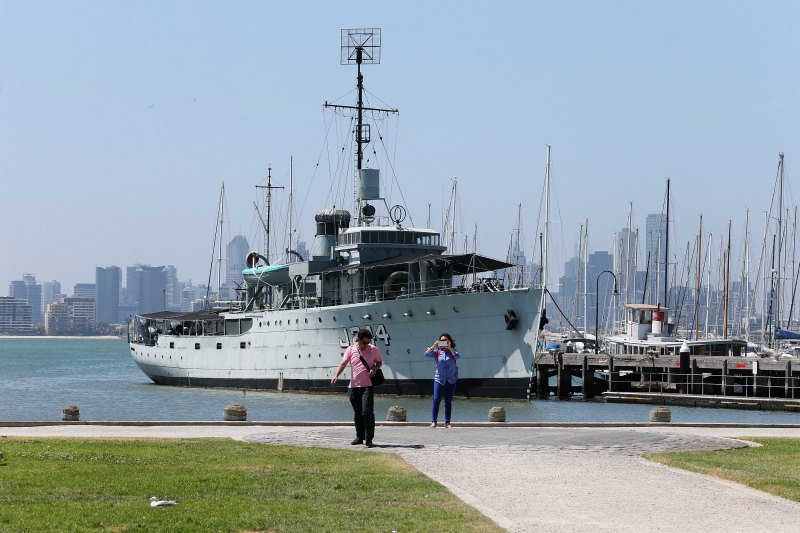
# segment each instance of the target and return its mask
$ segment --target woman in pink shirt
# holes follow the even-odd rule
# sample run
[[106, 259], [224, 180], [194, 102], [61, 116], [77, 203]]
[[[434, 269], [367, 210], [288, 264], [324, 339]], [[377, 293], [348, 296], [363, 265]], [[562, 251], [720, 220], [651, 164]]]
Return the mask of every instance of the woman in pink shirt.
[[[366, 439], [366, 446], [370, 448], [374, 446], [373, 441], [375, 424], [374, 409], [374, 388], [371, 379], [375, 374], [376, 370], [382, 366], [382, 358], [377, 348], [369, 343], [374, 335], [368, 330], [363, 329], [358, 332], [356, 343], [347, 349], [341, 362], [337, 368], [334, 376], [331, 380], [331, 384], [335, 385], [339, 376], [349, 363], [351, 367], [351, 378], [349, 383], [348, 394], [354, 413], [354, 422], [356, 430], [356, 438], [350, 443], [354, 445], [362, 444]], [[367, 362], [367, 366], [362, 362], [362, 358]]]

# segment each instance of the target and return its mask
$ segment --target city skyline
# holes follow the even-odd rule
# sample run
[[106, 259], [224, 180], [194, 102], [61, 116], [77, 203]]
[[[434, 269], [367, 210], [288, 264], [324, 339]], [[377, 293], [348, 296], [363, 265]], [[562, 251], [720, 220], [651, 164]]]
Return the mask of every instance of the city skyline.
[[675, 248], [692, 240], [700, 213], [709, 232], [722, 236], [733, 218], [734, 251], [741, 257], [744, 217], [749, 207], [752, 236], [757, 236], [770, 202], [778, 152], [786, 152], [787, 191], [791, 193], [800, 137], [797, 69], [791, 68], [800, 49], [797, 2], [774, 2], [769, 9], [753, 4], [715, 1], [698, 4], [644, 4], [639, 2], [505, 3], [503, 7], [475, 2], [441, 2], [425, 6], [425, 17], [419, 18], [420, 5], [378, 5], [355, 1], [344, 6], [318, 2], [288, 4], [186, 2], [121, 4], [0, 1], [0, 46], [9, 51], [0, 80], [0, 178], [9, 186], [0, 203], [4, 258], [0, 265], [0, 284], [6, 285], [28, 271], [68, 287], [91, 282], [96, 265], [173, 264], [185, 279], [205, 284], [217, 222], [219, 185], [226, 182], [225, 238], [241, 233], [256, 250], [262, 248], [263, 232], [252, 205], [272, 166], [273, 194], [275, 250], [286, 248], [289, 175], [294, 176], [293, 240], [312, 241], [314, 212], [342, 202], [334, 197], [330, 154], [340, 148], [320, 141], [328, 123], [320, 111], [324, 101], [352, 101], [355, 69], [339, 65], [340, 28], [382, 27], [382, 64], [365, 67], [365, 83], [371, 97], [401, 110], [391, 136], [395, 162], [382, 168], [387, 195], [410, 208], [408, 224], [424, 227], [430, 210], [431, 227], [441, 230], [454, 175], [459, 177], [458, 242], [477, 240], [481, 253], [503, 259], [517, 221], [517, 205], [522, 203], [523, 253], [534, 258], [547, 144], [552, 144], [551, 264], [563, 265], [579, 242], [580, 223], [588, 217], [590, 249], [610, 249], [613, 233], [627, 225], [629, 202], [633, 202], [633, 227], [645, 228], [644, 213], [662, 212], [665, 178], [672, 178]]

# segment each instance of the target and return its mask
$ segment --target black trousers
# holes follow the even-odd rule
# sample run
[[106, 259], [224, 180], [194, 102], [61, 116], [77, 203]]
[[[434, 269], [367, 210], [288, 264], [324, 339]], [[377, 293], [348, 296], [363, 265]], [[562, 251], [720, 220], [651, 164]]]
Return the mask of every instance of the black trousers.
[[374, 435], [375, 424], [374, 407], [374, 387], [358, 387], [348, 389], [348, 396], [354, 411], [354, 422], [357, 438], [368, 442], [372, 442]]

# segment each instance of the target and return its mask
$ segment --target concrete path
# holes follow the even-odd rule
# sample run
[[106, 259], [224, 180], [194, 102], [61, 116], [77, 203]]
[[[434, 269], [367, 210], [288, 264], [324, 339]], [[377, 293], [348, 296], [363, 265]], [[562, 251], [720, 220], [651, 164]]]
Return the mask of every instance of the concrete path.
[[[641, 426], [615, 427], [569, 425], [560, 427], [508, 427], [500, 426], [440, 428], [433, 429], [416, 425], [378, 426], [373, 451], [398, 454], [420, 471], [433, 478], [510, 532], [591, 530], [596, 531], [770, 531], [798, 531], [799, 504], [750, 489], [742, 485], [662, 466], [643, 459], [642, 454], [668, 451], [725, 449], [747, 446], [745, 442], [724, 437], [761, 436], [800, 437], [800, 427]], [[348, 445], [355, 433], [350, 425], [199, 425], [139, 425], [64, 425], [29, 427], [0, 427], [0, 436], [128, 437], [157, 438], [226, 437], [253, 442], [349, 449], [368, 451], [365, 447]]]

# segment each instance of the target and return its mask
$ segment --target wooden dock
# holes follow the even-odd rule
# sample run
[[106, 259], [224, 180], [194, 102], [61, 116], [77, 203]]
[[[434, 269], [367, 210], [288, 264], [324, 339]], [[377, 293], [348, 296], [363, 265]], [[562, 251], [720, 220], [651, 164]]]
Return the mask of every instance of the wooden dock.
[[624, 397], [623, 393], [642, 393], [644, 398], [667, 395], [677, 397], [699, 396], [732, 397], [738, 404], [742, 398], [757, 399], [800, 399], [800, 360], [740, 357], [694, 356], [685, 357], [685, 368], [681, 368], [680, 355], [665, 355], [657, 356], [628, 354], [622, 355], [564, 352], [540, 352], [534, 357], [535, 373], [530, 385], [529, 397], [543, 399], [552, 394], [559, 398], [568, 398], [575, 394], [582, 394], [585, 399], [603, 395], [610, 401]]
[[606, 402], [613, 403], [656, 404], [654, 405], [737, 409], [752, 410], [800, 412], [800, 399], [750, 397], [658, 393], [622, 392], [606, 392], [601, 395]]

